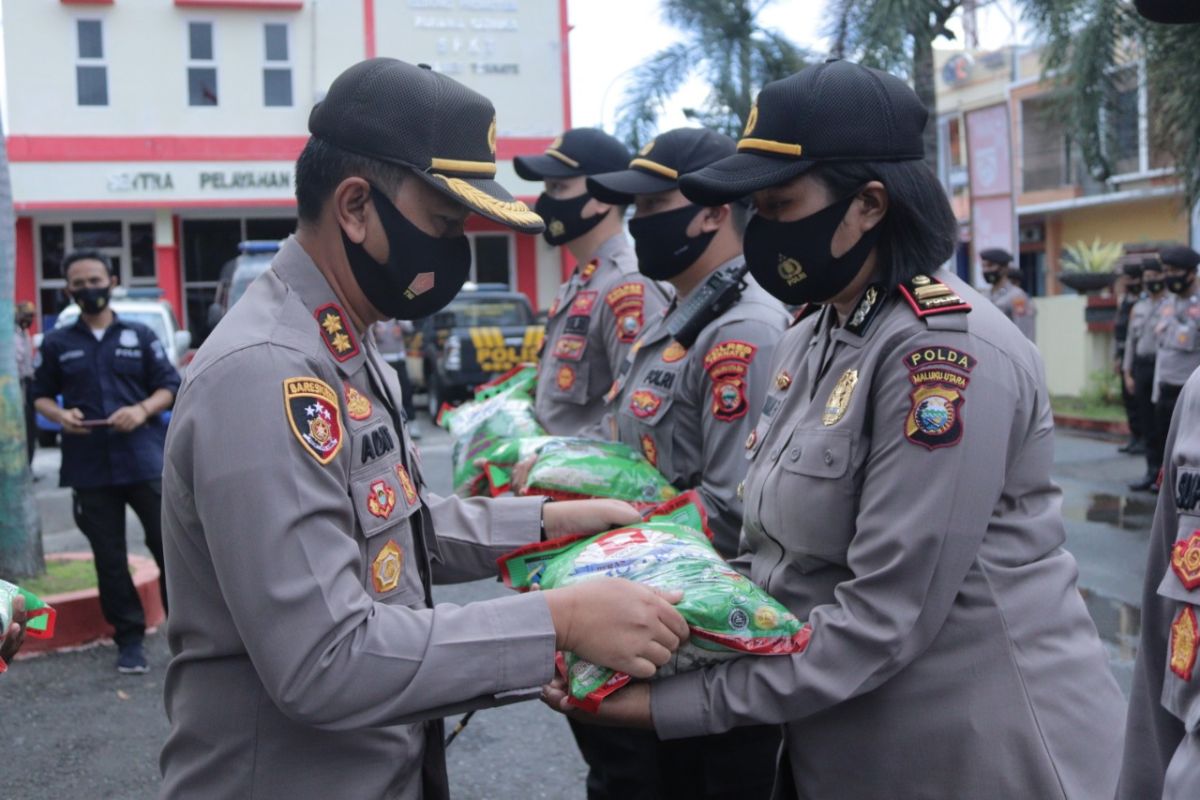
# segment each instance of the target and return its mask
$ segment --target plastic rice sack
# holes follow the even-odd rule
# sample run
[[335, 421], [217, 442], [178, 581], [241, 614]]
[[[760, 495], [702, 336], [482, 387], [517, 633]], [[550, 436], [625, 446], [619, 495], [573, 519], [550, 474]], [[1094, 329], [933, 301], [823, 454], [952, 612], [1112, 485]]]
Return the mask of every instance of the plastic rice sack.
[[[644, 507], [652, 507], [677, 496], [679, 492], [641, 454], [623, 443], [562, 437], [541, 446], [537, 460], [530, 471], [522, 493], [526, 495], [542, 495], [560, 499], [605, 498], [619, 499]], [[494, 491], [505, 487], [507, 477], [504, 471], [488, 468], [487, 478]]]
[[[4, 580], [0, 580], [0, 634], [6, 633], [13, 619], [13, 601], [18, 596], [24, 597], [27, 620], [25, 627], [26, 635], [32, 638], [50, 639], [54, 636], [56, 613], [54, 609], [32, 593]], [[0, 673], [6, 671], [7, 665], [0, 658]]]
[[[811, 629], [754, 583], [731, 568], [712, 547], [705, 513], [696, 492], [690, 491], [649, 513], [646, 522], [596, 535], [566, 537], [521, 548], [499, 559], [501, 575], [507, 585], [522, 591], [535, 587], [560, 588], [598, 577], [617, 577], [664, 589], [682, 589], [685, 594], [676, 607], [690, 627], [691, 637], [655, 675], [663, 677], [746, 655], [782, 655], [803, 652], [810, 637]], [[571, 704], [594, 712], [604, 698], [630, 682], [630, 676], [588, 662], [571, 653], [558, 654], [559, 671], [568, 682]]]

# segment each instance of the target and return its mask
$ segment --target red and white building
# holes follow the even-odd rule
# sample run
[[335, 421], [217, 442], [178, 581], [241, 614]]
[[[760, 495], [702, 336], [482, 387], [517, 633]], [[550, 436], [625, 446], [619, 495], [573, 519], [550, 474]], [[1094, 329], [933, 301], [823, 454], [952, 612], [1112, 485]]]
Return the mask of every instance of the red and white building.
[[[309, 110], [343, 69], [364, 58], [382, 55], [432, 65], [489, 97], [498, 110], [498, 179], [531, 205], [541, 187], [518, 179], [511, 165], [513, 156], [541, 152], [560, 131], [570, 126], [566, 0], [3, 0], [9, 155], [17, 220], [17, 300], [34, 300], [42, 320], [57, 313], [63, 301], [60, 261], [66, 251], [89, 246], [112, 255], [124, 286], [160, 286], [182, 322], [200, 339], [221, 268], [242, 240], [282, 238], [294, 229], [293, 163], [306, 141]], [[467, 228], [475, 250], [474, 279], [504, 282], [527, 294], [539, 309], [548, 306], [562, 275], [563, 259], [537, 237], [518, 236], [475, 216]]]

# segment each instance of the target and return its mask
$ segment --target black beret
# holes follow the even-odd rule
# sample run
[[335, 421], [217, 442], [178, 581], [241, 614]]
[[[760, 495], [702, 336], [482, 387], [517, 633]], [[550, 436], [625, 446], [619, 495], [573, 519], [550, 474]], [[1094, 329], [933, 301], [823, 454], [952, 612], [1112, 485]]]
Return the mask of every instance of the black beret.
[[979, 255], [980, 259], [1001, 265], [1007, 265], [1013, 261], [1013, 255], [1006, 250], [1001, 248], [989, 248], [980, 251]]
[[1171, 245], [1162, 248], [1158, 254], [1163, 264], [1186, 269], [1195, 269], [1200, 262], [1200, 253], [1187, 246], [1179, 245]]

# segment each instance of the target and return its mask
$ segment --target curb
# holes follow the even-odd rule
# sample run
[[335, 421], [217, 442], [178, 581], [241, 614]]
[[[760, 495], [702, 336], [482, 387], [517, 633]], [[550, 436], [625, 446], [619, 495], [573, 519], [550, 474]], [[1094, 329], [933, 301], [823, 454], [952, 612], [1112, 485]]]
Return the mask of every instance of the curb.
[[[41, 599], [55, 608], [57, 614], [54, 638], [48, 640], [26, 637], [20, 656], [78, 646], [102, 638], [111, 638], [115, 630], [105, 621], [101, 610], [97, 588], [45, 596]], [[133, 572], [132, 577], [145, 613], [147, 629], [160, 626], [165, 618], [158, 587], [159, 571], [153, 559], [131, 555], [128, 560]], [[46, 555], [48, 561], [92, 560], [92, 553], [68, 552]]]
[[1102, 435], [1106, 438], [1118, 439], [1130, 436], [1130, 430], [1126, 422], [1101, 420], [1056, 413], [1052, 415], [1056, 427]]

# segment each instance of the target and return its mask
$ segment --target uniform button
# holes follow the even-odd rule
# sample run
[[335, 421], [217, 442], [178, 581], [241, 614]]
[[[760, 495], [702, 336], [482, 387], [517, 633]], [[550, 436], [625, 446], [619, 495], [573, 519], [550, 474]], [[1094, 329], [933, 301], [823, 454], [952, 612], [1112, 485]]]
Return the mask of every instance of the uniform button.
[[771, 450], [769, 457], [773, 461], [778, 459], [782, 451], [778, 448]]
[[834, 461], [834, 456], [831, 450], [827, 449], [824, 453], [824, 463], [827, 465], [832, 465]]
[[792, 448], [790, 452], [789, 451], [789, 456], [792, 461], [797, 461], [800, 457], [802, 451], [798, 448]]

